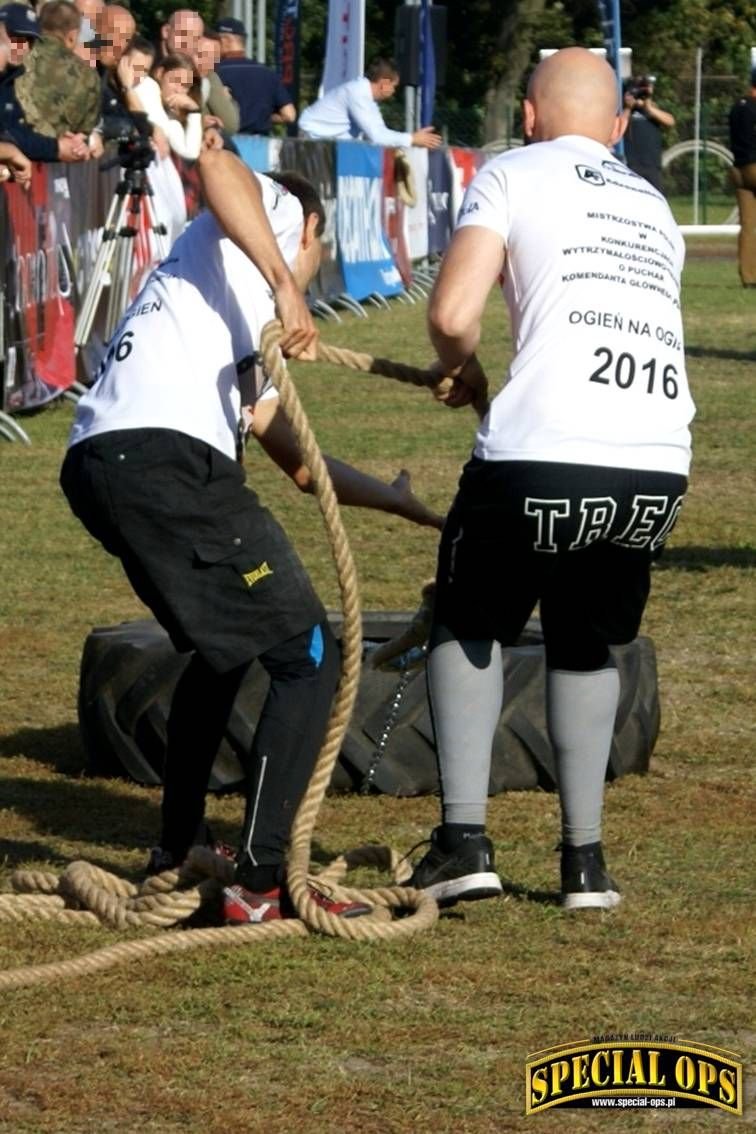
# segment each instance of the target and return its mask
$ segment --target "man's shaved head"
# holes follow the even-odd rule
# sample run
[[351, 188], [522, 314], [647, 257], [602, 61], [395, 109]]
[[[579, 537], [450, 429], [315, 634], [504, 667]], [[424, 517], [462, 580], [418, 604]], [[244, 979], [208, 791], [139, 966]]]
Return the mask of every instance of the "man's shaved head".
[[544, 141], [569, 134], [586, 136], [607, 145], [617, 140], [621, 126], [618, 116], [618, 88], [615, 72], [603, 59], [583, 48], [572, 47], [561, 50], [543, 60], [534, 70], [529, 83], [524, 109], [525, 131], [531, 141]]
[[115, 69], [128, 44], [129, 40], [134, 36], [136, 29], [136, 24], [132, 13], [123, 6], [113, 4], [104, 6], [99, 19], [99, 34], [110, 43], [100, 49], [99, 60], [109, 70]]

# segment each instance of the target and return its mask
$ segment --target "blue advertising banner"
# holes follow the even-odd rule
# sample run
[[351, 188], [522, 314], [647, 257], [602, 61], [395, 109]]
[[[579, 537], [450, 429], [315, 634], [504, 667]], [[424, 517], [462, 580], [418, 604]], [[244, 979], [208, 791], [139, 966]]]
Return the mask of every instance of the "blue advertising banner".
[[262, 136], [237, 134], [233, 139], [240, 156], [247, 166], [254, 171], [264, 173], [271, 169], [277, 168], [277, 152], [274, 144], [277, 140]]
[[385, 296], [397, 295], [403, 288], [401, 277], [392, 256], [389, 244], [382, 226], [383, 154], [381, 148], [358, 142], [336, 142], [337, 211], [337, 236], [343, 276], [347, 293], [358, 300], [375, 293]]
[[452, 228], [451, 196], [452, 192], [452, 171], [448, 151], [439, 149], [428, 152], [428, 253], [443, 253], [449, 244]]

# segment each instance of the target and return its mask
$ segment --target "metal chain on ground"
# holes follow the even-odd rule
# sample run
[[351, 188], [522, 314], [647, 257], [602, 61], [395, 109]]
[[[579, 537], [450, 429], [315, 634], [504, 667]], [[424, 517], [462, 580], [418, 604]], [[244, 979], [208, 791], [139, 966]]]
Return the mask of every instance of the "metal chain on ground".
[[[413, 656], [409, 653], [400, 655], [399, 664], [400, 676], [393, 694], [381, 733], [371, 758], [370, 763], [361, 783], [360, 790], [361, 794], [369, 794], [371, 789], [379, 766], [385, 754], [390, 737], [394, 729], [405, 693], [411, 678], [412, 671], [416, 666], [419, 659]], [[424, 658], [425, 653], [423, 649], [420, 658]]]
[[[275, 320], [264, 327], [261, 345], [265, 368], [278, 389], [281, 404], [298, 439], [304, 461], [311, 471], [315, 494], [328, 531], [342, 598], [342, 672], [321, 750], [307, 790], [294, 819], [287, 862], [287, 885], [300, 919], [282, 919], [261, 924], [187, 929], [117, 943], [75, 958], [0, 972], [0, 989], [16, 988], [92, 974], [129, 961], [205, 947], [228, 947], [281, 938], [306, 936], [311, 930], [355, 940], [389, 940], [408, 937], [432, 927], [438, 916], [437, 903], [425, 893], [398, 884], [362, 890], [339, 884], [350, 867], [364, 864], [390, 866], [396, 880], [408, 878], [408, 866], [390, 848], [364, 847], [336, 860], [313, 878], [310, 872], [311, 843], [316, 819], [336, 761], [356, 697], [361, 661], [361, 616], [354, 565], [328, 472], [284, 363], [279, 346], [282, 327]], [[11, 878], [16, 893], [0, 895], [0, 921], [25, 921], [31, 918], [105, 924], [115, 929], [158, 928], [184, 923], [203, 907], [219, 899], [222, 886], [233, 878], [231, 861], [196, 846], [180, 870], [149, 879], [139, 887], [90, 863], [72, 862], [60, 876], [45, 872], [19, 871]], [[374, 908], [373, 914], [349, 919], [331, 915], [310, 896], [310, 884], [326, 888], [335, 899], [368, 901]], [[411, 911], [398, 920], [391, 920], [391, 910]]]

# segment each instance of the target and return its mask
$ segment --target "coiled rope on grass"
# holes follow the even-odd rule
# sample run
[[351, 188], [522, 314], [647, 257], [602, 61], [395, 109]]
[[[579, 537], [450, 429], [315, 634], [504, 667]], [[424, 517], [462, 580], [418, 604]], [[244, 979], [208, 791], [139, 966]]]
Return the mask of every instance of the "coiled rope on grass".
[[[342, 600], [342, 672], [318, 760], [293, 823], [287, 860], [287, 885], [299, 918], [250, 925], [194, 928], [123, 941], [74, 958], [0, 971], [0, 989], [16, 988], [92, 974], [129, 961], [205, 947], [228, 947], [281, 938], [307, 936], [311, 931], [358, 941], [391, 940], [409, 937], [432, 927], [438, 916], [438, 905], [427, 894], [401, 885], [411, 869], [391, 848], [370, 846], [342, 855], [314, 877], [310, 872], [312, 839], [317, 818], [354, 705], [361, 666], [362, 629], [356, 571], [329, 474], [280, 351], [281, 324], [273, 320], [264, 327], [261, 342], [264, 368], [279, 391], [280, 404], [295, 432], [329, 536]], [[137, 886], [88, 862], [73, 862], [59, 875], [34, 871], [16, 871], [11, 879], [15, 893], [0, 895], [0, 921], [51, 920], [104, 925], [116, 930], [163, 929], [186, 921], [219, 900], [222, 887], [233, 879], [233, 863], [206, 848], [194, 847], [179, 871], [162, 874]], [[369, 902], [374, 912], [358, 918], [342, 918], [329, 913], [311, 897], [311, 884], [338, 900]], [[349, 868], [368, 864], [391, 872], [395, 885], [364, 889], [341, 884]], [[435, 385], [427, 373], [392, 363], [392, 376], [419, 385]], [[369, 358], [340, 350], [338, 364], [351, 365], [346, 356]], [[371, 360], [368, 372], [388, 373], [371, 367], [388, 360]], [[409, 374], [426, 375], [426, 380], [415, 381]], [[394, 919], [392, 911], [404, 911], [404, 916]]]

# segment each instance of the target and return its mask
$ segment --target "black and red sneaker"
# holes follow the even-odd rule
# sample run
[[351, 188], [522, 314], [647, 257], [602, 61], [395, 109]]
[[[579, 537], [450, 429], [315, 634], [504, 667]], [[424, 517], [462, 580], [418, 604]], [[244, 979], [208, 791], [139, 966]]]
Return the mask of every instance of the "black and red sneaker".
[[[288, 918], [296, 918], [298, 915], [285, 886], [280, 886], [263, 893], [255, 893], [238, 884], [223, 889], [224, 921], [228, 924], [248, 924]], [[334, 915], [348, 918], [362, 916], [372, 912], [372, 907], [365, 903], [336, 901], [321, 891], [310, 886], [310, 896], [321, 908]]]
[[223, 920], [228, 924], [247, 924], [278, 920], [285, 916], [281, 908], [281, 887], [277, 887], [265, 893], [254, 893], [237, 884], [223, 888]]

